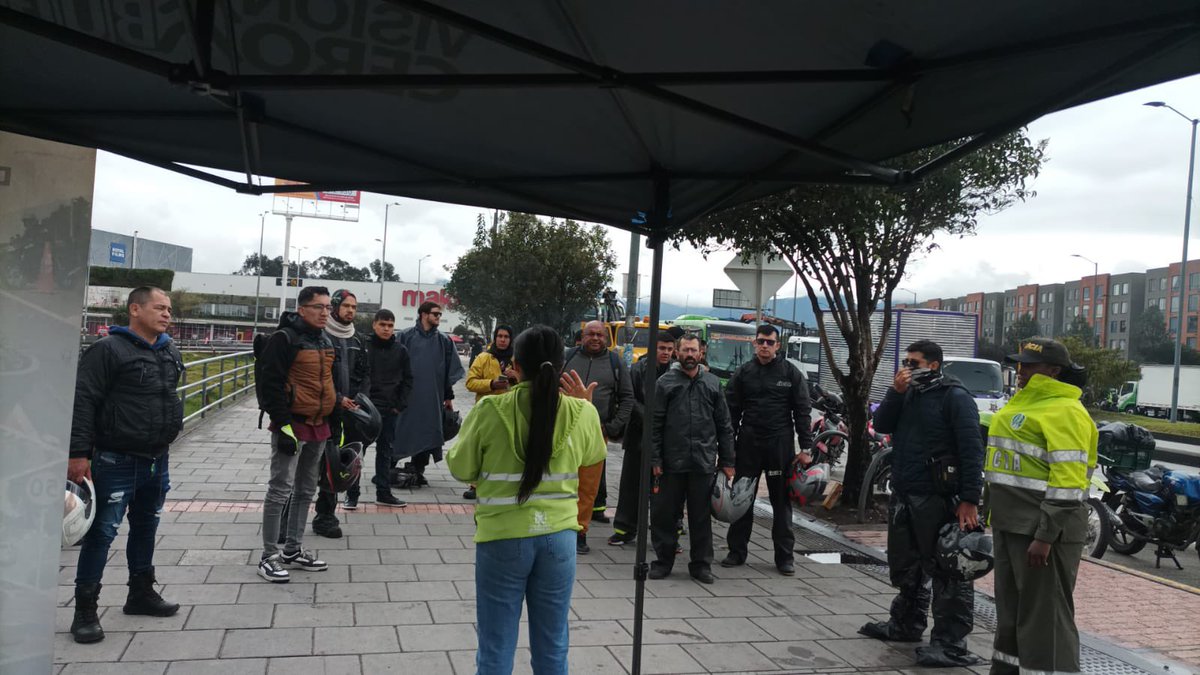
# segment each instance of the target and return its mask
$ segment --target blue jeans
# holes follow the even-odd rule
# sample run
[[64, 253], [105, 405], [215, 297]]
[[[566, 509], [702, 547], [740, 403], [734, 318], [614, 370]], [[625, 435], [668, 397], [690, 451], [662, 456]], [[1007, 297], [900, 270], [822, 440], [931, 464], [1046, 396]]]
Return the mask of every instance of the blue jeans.
[[129, 531], [127, 550], [128, 567], [131, 576], [151, 571], [157, 527], [166, 494], [169, 489], [168, 458], [165, 454], [154, 460], [118, 453], [103, 451], [96, 454], [91, 463], [91, 471], [96, 493], [96, 514], [92, 525], [83, 540], [78, 562], [76, 584], [101, 582], [112, 541], [117, 535], [118, 527], [128, 511]]
[[568, 618], [576, 567], [576, 531], [565, 531], [528, 538], [510, 539], [481, 543], [476, 546], [476, 579], [478, 636], [477, 675], [509, 675], [512, 671], [523, 601], [528, 605], [530, 641], [533, 672], [537, 675], [565, 675], [568, 671]]

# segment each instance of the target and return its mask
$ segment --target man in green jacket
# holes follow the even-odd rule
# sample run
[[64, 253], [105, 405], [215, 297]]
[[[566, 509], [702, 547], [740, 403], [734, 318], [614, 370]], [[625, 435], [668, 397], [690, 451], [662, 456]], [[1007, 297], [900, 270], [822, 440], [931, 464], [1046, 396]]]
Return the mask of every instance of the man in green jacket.
[[1078, 632], [1074, 621], [1073, 590], [1088, 529], [1088, 498], [1090, 476], [1097, 463], [1097, 428], [1080, 401], [1081, 389], [1062, 380], [1077, 377], [1081, 370], [1072, 364], [1068, 350], [1059, 342], [1044, 338], [1031, 338], [1023, 343], [1020, 353], [1009, 358], [1018, 363], [1018, 393], [994, 416], [990, 427], [985, 468], [988, 487], [986, 501], [995, 538], [995, 583], [997, 619], [991, 674], [1006, 675], [1030, 672], [1079, 673], [1080, 667]]

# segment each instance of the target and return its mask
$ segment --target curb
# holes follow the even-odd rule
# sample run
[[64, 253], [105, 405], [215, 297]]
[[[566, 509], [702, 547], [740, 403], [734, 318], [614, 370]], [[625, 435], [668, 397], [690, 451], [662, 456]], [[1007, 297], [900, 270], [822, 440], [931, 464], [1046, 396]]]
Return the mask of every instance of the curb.
[[1200, 595], [1200, 588], [1192, 586], [1171, 580], [1119, 564], [1099, 559], [1084, 556], [1083, 561], [1117, 571], [1128, 574], [1150, 581], [1178, 590], [1198, 595]]

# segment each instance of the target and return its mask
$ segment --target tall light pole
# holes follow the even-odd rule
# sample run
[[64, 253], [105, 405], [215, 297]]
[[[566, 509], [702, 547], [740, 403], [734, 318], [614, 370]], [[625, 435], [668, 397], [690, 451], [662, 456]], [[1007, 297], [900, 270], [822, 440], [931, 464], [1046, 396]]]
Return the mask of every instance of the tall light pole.
[[1197, 127], [1200, 122], [1200, 118], [1191, 118], [1162, 101], [1154, 101], [1143, 104], [1152, 107], [1167, 108], [1189, 122], [1191, 126], [1191, 141], [1186, 194], [1184, 228], [1180, 277], [1180, 310], [1176, 317], [1179, 319], [1175, 337], [1172, 396], [1170, 414], [1170, 422], [1178, 421], [1178, 401], [1183, 334], [1186, 325], [1183, 319], [1185, 306], [1183, 300], [1186, 288], [1188, 255], [1188, 242], [1190, 234], [1190, 219], [1192, 202], [1197, 134]]
[[[300, 287], [302, 267], [302, 262], [300, 258], [301, 252], [309, 247], [303, 247], [291, 246], [290, 248], [295, 251], [295, 258], [297, 266], [296, 281], [296, 299], [298, 304], [298, 296], [300, 291]], [[287, 293], [285, 286], [283, 293], [285, 298]]]
[[256, 292], [254, 316], [254, 325], [253, 332], [257, 335], [260, 313], [260, 299], [263, 259], [263, 248], [265, 229], [265, 216], [270, 212], [264, 211], [260, 213], [260, 245], [258, 254], [257, 269]]
[[431, 254], [427, 254], [419, 259], [418, 264], [417, 287], [417, 291], [419, 295], [421, 292], [421, 273], [422, 265], [423, 261], [431, 256]]
[[1096, 292], [1096, 285], [1098, 277], [1098, 263], [1095, 261], [1080, 254], [1071, 254], [1071, 257], [1082, 259], [1093, 264], [1093, 275], [1091, 284], [1093, 297], [1091, 308], [1089, 311], [1090, 316], [1085, 317], [1090, 325], [1093, 329], [1093, 336], [1098, 339], [1100, 333], [1099, 326], [1095, 325], [1094, 317], [1096, 316], [1094, 306], [1099, 304], [1101, 301]]
[[385, 216], [384, 229], [382, 241], [382, 249], [380, 261], [380, 298], [379, 302], [381, 310], [383, 308], [384, 296], [384, 283], [386, 280], [386, 248], [389, 212], [392, 205], [400, 206], [399, 202], [390, 203], [385, 206]]
[[896, 290], [907, 292], [913, 295], [912, 305], [914, 308], [917, 304], [917, 293], [913, 290], [905, 288], [897, 288]]

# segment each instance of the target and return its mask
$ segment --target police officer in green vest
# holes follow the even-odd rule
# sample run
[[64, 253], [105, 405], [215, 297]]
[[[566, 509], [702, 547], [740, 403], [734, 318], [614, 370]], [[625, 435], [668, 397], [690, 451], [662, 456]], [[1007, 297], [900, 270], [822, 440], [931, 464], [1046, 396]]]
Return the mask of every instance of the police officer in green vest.
[[1073, 364], [1065, 345], [1047, 338], [1032, 338], [1022, 342], [1020, 353], [1009, 358], [1018, 363], [1018, 393], [994, 416], [989, 432], [986, 466], [987, 494], [985, 498], [995, 542], [995, 588], [998, 624], [995, 637], [991, 674], [1003, 675], [1033, 672], [1080, 673], [1080, 645], [1074, 618], [1073, 592], [1088, 528], [1087, 500], [1090, 476], [1097, 463], [1097, 428], [1081, 403], [1082, 368]]

